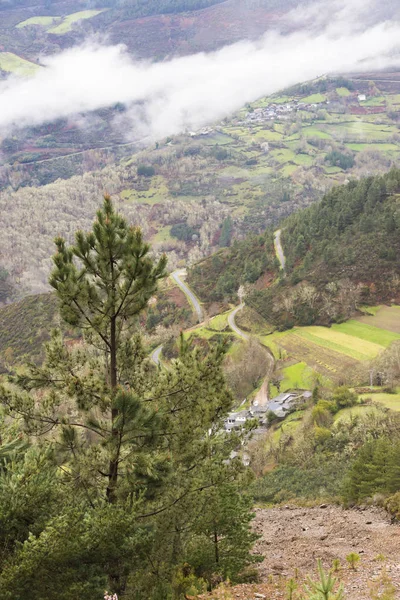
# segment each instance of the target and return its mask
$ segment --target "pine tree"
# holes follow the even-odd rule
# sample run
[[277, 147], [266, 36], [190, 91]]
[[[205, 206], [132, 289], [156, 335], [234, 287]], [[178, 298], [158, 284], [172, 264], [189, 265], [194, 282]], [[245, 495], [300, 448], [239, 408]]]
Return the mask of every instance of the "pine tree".
[[107, 355], [112, 425], [112, 436], [115, 440], [115, 454], [110, 459], [107, 495], [110, 502], [114, 502], [118, 476], [120, 421], [119, 401], [124, 402], [121, 396], [117, 400], [117, 386], [121, 381], [121, 370], [118, 364], [118, 355], [123, 341], [124, 325], [143, 310], [151, 296], [155, 293], [158, 280], [165, 275], [166, 258], [164, 257], [155, 265], [149, 254], [150, 246], [144, 243], [140, 229], [128, 226], [125, 220], [115, 212], [109, 196], [105, 196], [103, 209], [98, 211], [97, 218], [92, 231], [86, 234], [81, 231], [77, 232], [75, 245], [68, 248], [62, 238], [56, 239], [57, 253], [53, 258], [55, 266], [50, 281], [60, 300], [61, 315], [68, 324], [73, 325], [90, 332], [94, 342], [100, 343]]

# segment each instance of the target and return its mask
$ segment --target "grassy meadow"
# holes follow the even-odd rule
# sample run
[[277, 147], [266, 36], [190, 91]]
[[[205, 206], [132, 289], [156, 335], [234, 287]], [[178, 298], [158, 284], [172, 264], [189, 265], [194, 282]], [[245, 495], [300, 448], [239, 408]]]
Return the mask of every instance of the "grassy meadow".
[[82, 20], [89, 19], [101, 13], [104, 9], [102, 10], [90, 10], [80, 11], [76, 13], [71, 14], [63, 18], [61, 22], [55, 26], [48, 29], [48, 33], [59, 35], [65, 34], [71, 31], [75, 23]]
[[31, 76], [35, 75], [40, 68], [40, 66], [25, 59], [17, 55], [10, 52], [0, 52], [0, 70], [20, 76]]
[[106, 9], [100, 10], [86, 10], [77, 12], [64, 17], [46, 16], [40, 16], [32, 17], [23, 21], [16, 25], [17, 28], [21, 29], [28, 26], [40, 26], [46, 29], [46, 32], [57, 35], [63, 35], [71, 31], [75, 23], [82, 20], [89, 19], [101, 13]]

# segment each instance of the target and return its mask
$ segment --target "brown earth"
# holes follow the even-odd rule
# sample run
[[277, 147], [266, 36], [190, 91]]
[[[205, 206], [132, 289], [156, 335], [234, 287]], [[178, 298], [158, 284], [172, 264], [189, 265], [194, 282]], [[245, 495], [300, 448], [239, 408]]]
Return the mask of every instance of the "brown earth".
[[179, 308], [185, 307], [190, 309], [190, 305], [184, 293], [176, 286], [174, 286], [166, 292], [166, 296], [168, 297], [169, 301], [173, 302]]
[[[307, 574], [316, 579], [316, 560], [321, 557], [325, 568], [330, 568], [334, 559], [340, 559], [341, 569], [336, 575], [344, 584], [346, 600], [369, 600], [373, 597], [378, 598], [382, 596], [371, 596], [371, 586], [386, 572], [395, 590], [393, 598], [400, 599], [400, 526], [392, 523], [386, 512], [378, 508], [343, 509], [336, 506], [327, 506], [323, 508], [302, 508], [287, 506], [273, 509], [257, 509], [254, 527], [260, 538], [256, 545], [256, 551], [264, 556], [264, 560], [258, 567], [261, 583], [236, 586], [227, 592], [217, 591], [201, 598], [228, 598], [244, 600], [263, 598], [274, 600], [286, 598], [286, 587], [288, 579], [297, 575], [300, 590]], [[350, 570], [345, 557], [351, 553], [357, 553], [361, 557], [356, 571]]]

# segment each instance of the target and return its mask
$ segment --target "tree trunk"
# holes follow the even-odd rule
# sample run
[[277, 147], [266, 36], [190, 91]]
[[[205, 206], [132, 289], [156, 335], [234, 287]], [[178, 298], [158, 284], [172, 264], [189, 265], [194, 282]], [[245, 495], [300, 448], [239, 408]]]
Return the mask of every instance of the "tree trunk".
[[[111, 411], [112, 426], [113, 450], [114, 453], [110, 459], [109, 468], [109, 480], [106, 494], [109, 503], [115, 503], [116, 499], [116, 491], [118, 476], [119, 440], [118, 440], [120, 432], [119, 431], [115, 424], [118, 417], [118, 411], [113, 405]], [[117, 369], [116, 320], [114, 316], [111, 319], [110, 344], [110, 379], [112, 402], [114, 402], [117, 385]]]
[[215, 561], [218, 566], [219, 563], [219, 548], [218, 535], [216, 526], [214, 526], [214, 543], [215, 557]]
[[[118, 410], [113, 405], [116, 393], [117, 385], [117, 354], [116, 331], [116, 319], [112, 316], [110, 331], [110, 381], [112, 405], [111, 414], [112, 426], [112, 437], [113, 441], [112, 448], [112, 454], [109, 465], [108, 485], [106, 493], [108, 502], [113, 505], [117, 500], [116, 491], [118, 479], [118, 472], [119, 450], [120, 442], [119, 438], [120, 434], [119, 430], [116, 426], [116, 421], [118, 417]], [[119, 595], [123, 592], [123, 587], [118, 565], [114, 565], [110, 570], [108, 578], [111, 590]]]

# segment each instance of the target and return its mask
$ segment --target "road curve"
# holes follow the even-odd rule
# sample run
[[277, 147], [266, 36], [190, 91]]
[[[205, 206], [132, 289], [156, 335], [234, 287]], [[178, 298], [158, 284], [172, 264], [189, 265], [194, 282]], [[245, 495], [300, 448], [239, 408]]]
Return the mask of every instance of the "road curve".
[[161, 345], [155, 349], [151, 355], [151, 359], [157, 366], [160, 365], [160, 355], [162, 351], [163, 346]]
[[228, 316], [228, 323], [231, 329], [239, 336], [244, 340], [248, 340], [249, 336], [240, 329], [237, 326], [235, 322], [235, 317], [238, 312], [243, 309], [244, 305], [244, 303], [242, 303], [231, 312]]
[[189, 300], [193, 307], [197, 315], [198, 323], [201, 323], [204, 319], [204, 315], [203, 310], [198, 300], [187, 284], [180, 278], [185, 274], [185, 270], [179, 270], [170, 274], [172, 278], [180, 288]]
[[275, 250], [281, 266], [281, 269], [284, 270], [286, 261], [283, 250], [281, 242], [281, 231], [280, 229], [275, 232]]

